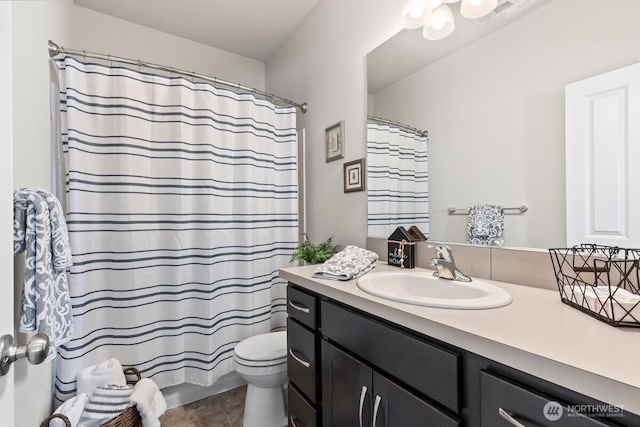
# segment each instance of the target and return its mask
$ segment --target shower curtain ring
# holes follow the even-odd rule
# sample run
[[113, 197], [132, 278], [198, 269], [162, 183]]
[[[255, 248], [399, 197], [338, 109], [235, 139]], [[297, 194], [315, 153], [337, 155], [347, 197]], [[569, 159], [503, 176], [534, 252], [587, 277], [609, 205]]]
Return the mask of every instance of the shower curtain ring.
[[192, 71], [192, 82], [194, 85], [195, 81], [194, 81], [195, 79], [195, 71]]
[[173, 68], [174, 67], [170, 66], [170, 78], [174, 77], [173, 76]]
[[113, 67], [113, 62], [110, 54], [107, 55], [107, 56], [110, 63], [110, 67]]
[[141, 65], [142, 67], [141, 61], [139, 58], [138, 61], [139, 71], [141, 71]]
[[83, 62], [86, 62], [86, 53], [84, 49], [82, 50], [83, 54]]

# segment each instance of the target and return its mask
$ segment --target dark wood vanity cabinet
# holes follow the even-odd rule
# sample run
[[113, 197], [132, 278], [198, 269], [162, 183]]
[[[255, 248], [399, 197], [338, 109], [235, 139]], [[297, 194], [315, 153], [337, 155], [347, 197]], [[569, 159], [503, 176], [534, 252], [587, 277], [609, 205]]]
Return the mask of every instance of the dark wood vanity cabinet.
[[[414, 332], [348, 306], [290, 284], [288, 291], [289, 427], [422, 427], [427, 426], [506, 427], [515, 426], [538, 427], [576, 427], [615, 426], [640, 427], [640, 417], [627, 412], [615, 418], [587, 417], [569, 413], [573, 405], [603, 405], [587, 397], [501, 364]], [[557, 401], [565, 416], [553, 421], [555, 409], [545, 415], [546, 405]]]
[[391, 380], [373, 368], [363, 363], [326, 341], [322, 339], [322, 380], [323, 426], [365, 426], [382, 427], [439, 426], [454, 427], [461, 426], [460, 421], [447, 415], [422, 398]]
[[289, 286], [287, 292], [287, 307], [288, 313], [287, 330], [288, 376], [289, 380], [288, 395], [288, 422], [290, 427], [314, 427], [322, 425], [319, 421], [318, 406], [319, 375], [320, 371], [318, 364], [319, 354], [318, 337], [316, 331], [318, 320], [318, 297]]

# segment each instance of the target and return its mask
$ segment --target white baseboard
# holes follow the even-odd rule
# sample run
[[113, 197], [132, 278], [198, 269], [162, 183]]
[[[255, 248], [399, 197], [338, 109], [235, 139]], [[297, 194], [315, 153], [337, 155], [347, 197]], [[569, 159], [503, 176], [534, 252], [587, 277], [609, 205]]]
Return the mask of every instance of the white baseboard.
[[206, 387], [190, 384], [182, 384], [161, 389], [166, 401], [168, 409], [184, 405], [204, 398], [230, 390], [246, 384], [246, 382], [241, 379], [235, 371], [225, 375], [216, 381], [213, 385]]

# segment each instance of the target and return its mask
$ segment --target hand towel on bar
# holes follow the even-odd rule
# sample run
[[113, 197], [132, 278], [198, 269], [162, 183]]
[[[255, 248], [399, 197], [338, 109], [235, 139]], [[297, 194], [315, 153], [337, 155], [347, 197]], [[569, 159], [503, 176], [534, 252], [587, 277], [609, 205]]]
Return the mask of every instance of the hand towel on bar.
[[24, 286], [23, 284], [20, 320], [20, 331], [25, 332], [37, 331], [45, 334], [50, 338], [51, 346], [46, 361], [52, 360], [56, 354], [56, 347], [70, 340], [73, 334], [73, 322], [66, 270], [72, 263], [67, 226], [60, 203], [52, 194], [40, 189], [26, 188], [14, 192], [14, 222], [13, 227], [14, 255], [26, 250]]
[[467, 243], [482, 245], [500, 244], [503, 240], [502, 237], [504, 226], [504, 214], [503, 207], [498, 205], [482, 204], [471, 207], [467, 219]]
[[112, 358], [95, 365], [89, 366], [83, 369], [78, 373], [76, 379], [77, 383], [76, 394], [86, 393], [89, 397], [97, 387], [110, 384], [123, 386], [127, 384], [121, 363], [116, 358]]
[[143, 427], [161, 427], [159, 417], [167, 410], [167, 403], [155, 382], [148, 378], [143, 378], [136, 383], [133, 393], [131, 397], [131, 402], [136, 406], [141, 418]]
[[[81, 393], [66, 401], [55, 410], [54, 413], [65, 415], [68, 419], [72, 427], [77, 427], [82, 414], [88, 400], [88, 396], [84, 393]], [[67, 427], [63, 419], [55, 418], [49, 421], [49, 427]]]
[[378, 255], [371, 251], [352, 245], [348, 245], [347, 247], [330, 258], [317, 268], [313, 274], [314, 277], [333, 280], [350, 280], [361, 276], [373, 268], [378, 259]]
[[128, 407], [132, 406], [131, 401], [131, 396], [133, 392], [133, 386], [129, 385], [122, 386], [109, 384], [109, 385], [97, 387], [94, 392], [90, 397], [85, 407], [78, 425], [80, 427], [98, 427], [123, 413]]

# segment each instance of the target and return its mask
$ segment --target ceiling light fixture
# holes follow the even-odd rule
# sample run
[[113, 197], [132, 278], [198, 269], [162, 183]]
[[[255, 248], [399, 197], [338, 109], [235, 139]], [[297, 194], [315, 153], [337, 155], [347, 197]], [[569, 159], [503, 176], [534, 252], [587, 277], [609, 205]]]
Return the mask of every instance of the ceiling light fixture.
[[423, 26], [423, 35], [426, 39], [433, 40], [438, 40], [446, 37], [453, 32], [455, 25], [452, 12], [448, 4], [455, 3], [461, 1], [460, 12], [462, 16], [471, 19], [482, 17], [492, 12], [497, 6], [498, 0], [404, 0], [402, 8], [402, 23], [403, 27], [411, 29]]

